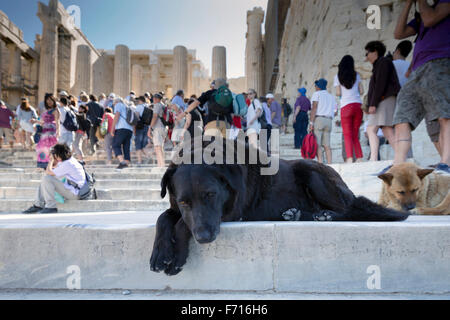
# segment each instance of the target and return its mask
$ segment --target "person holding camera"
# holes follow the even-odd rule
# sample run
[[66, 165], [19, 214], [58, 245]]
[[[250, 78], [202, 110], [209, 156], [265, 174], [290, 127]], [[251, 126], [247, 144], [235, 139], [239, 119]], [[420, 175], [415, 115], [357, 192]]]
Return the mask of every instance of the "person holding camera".
[[[27, 214], [33, 214], [37, 213], [46, 214], [57, 213], [57, 203], [55, 197], [55, 192], [59, 193], [64, 199], [71, 200], [79, 200], [79, 195], [80, 189], [86, 184], [86, 175], [83, 167], [72, 155], [70, 148], [65, 144], [56, 144], [51, 151], [48, 165], [46, 169], [45, 174], [38, 189], [34, 205], [22, 213]], [[60, 181], [62, 178], [66, 178], [65, 182]]]

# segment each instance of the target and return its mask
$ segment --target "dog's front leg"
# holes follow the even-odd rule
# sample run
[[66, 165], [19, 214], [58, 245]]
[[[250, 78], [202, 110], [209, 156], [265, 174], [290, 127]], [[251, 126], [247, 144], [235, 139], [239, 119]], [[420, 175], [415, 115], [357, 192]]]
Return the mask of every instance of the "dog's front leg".
[[180, 220], [181, 216], [178, 212], [172, 209], [169, 209], [162, 213], [159, 217], [156, 224], [156, 234], [152, 254], [150, 260], [150, 269], [155, 272], [165, 271], [170, 265], [174, 258], [174, 230], [176, 223]]
[[182, 269], [186, 262], [189, 252], [189, 242], [192, 236], [191, 232], [183, 220], [184, 219], [179, 219], [175, 227], [174, 242], [175, 240], [174, 247], [174, 258], [171, 263], [165, 271], [166, 275], [175, 275], [179, 273]]

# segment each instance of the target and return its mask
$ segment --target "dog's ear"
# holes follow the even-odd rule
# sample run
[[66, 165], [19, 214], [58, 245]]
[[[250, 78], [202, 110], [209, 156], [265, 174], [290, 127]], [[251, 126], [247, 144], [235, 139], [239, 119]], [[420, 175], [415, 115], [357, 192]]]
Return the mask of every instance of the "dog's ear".
[[390, 173], [385, 173], [383, 174], [378, 176], [378, 178], [384, 181], [387, 185], [391, 186], [393, 178], [393, 175]]
[[245, 200], [246, 190], [245, 181], [242, 169], [239, 165], [230, 165], [223, 167], [219, 168], [215, 168], [215, 173], [219, 178], [227, 187], [230, 192], [230, 197], [225, 205], [225, 210], [224, 214], [226, 219], [230, 221], [234, 221], [239, 219], [242, 214], [242, 210], [245, 204]]
[[418, 177], [422, 180], [428, 175], [432, 173], [435, 170], [433, 169], [418, 169], [417, 172]]
[[171, 179], [177, 169], [177, 167], [173, 165], [174, 166], [170, 166], [166, 171], [161, 181], [161, 198], [163, 198], [166, 196], [167, 190], [171, 193], [173, 192], [171, 184]]

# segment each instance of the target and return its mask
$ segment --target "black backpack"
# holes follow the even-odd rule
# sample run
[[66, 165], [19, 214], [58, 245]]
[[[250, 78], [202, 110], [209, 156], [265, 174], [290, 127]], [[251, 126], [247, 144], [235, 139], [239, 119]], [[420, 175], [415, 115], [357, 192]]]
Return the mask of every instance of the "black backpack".
[[79, 126], [75, 115], [73, 111], [71, 110], [67, 110], [65, 118], [63, 124], [64, 128], [68, 130], [69, 131], [75, 131], [79, 130]]
[[67, 183], [72, 186], [79, 191], [79, 200], [95, 200], [97, 199], [97, 195], [96, 191], [94, 187], [96, 181], [94, 175], [95, 174], [89, 174], [86, 170], [82, 162], [79, 163], [82, 164], [84, 172], [86, 177], [86, 181], [84, 185], [80, 188], [78, 185], [73, 182], [67, 179]]
[[146, 106], [145, 106], [141, 117], [140, 118], [136, 127], [136, 129], [142, 129], [146, 126], [149, 126], [151, 123], [153, 116], [153, 110]]

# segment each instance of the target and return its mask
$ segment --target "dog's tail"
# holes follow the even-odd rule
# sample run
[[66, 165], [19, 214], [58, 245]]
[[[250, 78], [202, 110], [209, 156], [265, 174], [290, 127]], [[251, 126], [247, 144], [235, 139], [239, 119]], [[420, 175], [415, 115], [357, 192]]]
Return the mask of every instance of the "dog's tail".
[[346, 214], [350, 221], [402, 221], [407, 219], [410, 214], [406, 212], [403, 212], [387, 208], [377, 204], [364, 197], [355, 197], [355, 198], [348, 210]]

